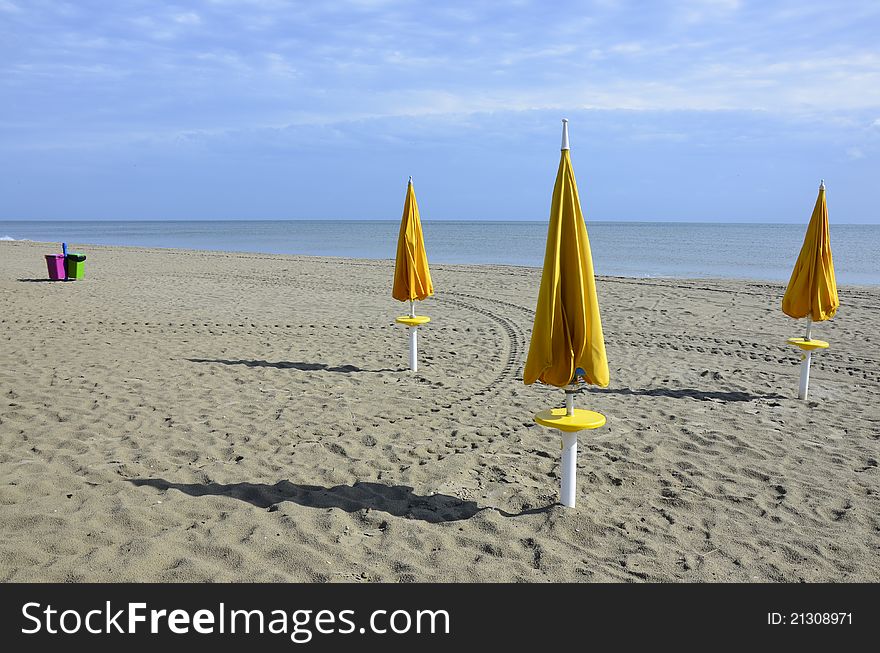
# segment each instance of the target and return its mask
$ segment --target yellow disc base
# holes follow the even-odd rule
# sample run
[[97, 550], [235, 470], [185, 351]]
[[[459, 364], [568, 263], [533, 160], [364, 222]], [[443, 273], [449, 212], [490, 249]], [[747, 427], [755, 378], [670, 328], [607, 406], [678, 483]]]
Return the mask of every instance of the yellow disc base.
[[607, 422], [604, 415], [593, 411], [581, 409], [575, 409], [573, 415], [566, 415], [566, 408], [556, 408], [539, 412], [534, 419], [540, 425], [568, 432], [574, 432], [599, 428]]
[[412, 327], [420, 326], [430, 322], [430, 318], [426, 316], [401, 316], [396, 318], [396, 322]]
[[819, 349], [825, 349], [829, 348], [829, 343], [825, 341], [813, 339], [809, 340], [805, 340], [804, 338], [789, 338], [787, 341], [788, 343], [796, 346], [805, 351], [809, 351]]

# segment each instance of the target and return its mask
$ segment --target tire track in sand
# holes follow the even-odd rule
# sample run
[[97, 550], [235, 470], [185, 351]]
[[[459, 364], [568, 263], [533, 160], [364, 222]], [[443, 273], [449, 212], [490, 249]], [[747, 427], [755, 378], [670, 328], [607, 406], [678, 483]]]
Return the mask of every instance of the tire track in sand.
[[[464, 293], [444, 292], [442, 296], [435, 296], [436, 301], [475, 313], [488, 319], [500, 328], [500, 332], [507, 343], [501, 346], [502, 365], [500, 371], [494, 375], [489, 383], [482, 385], [454, 403], [467, 404], [485, 400], [487, 396], [497, 396], [503, 384], [515, 382], [519, 379], [526, 348], [526, 336], [521, 327], [513, 320], [491, 309], [490, 305], [497, 305], [506, 308], [524, 308], [503, 301]], [[479, 306], [467, 300], [475, 300], [490, 306]]]

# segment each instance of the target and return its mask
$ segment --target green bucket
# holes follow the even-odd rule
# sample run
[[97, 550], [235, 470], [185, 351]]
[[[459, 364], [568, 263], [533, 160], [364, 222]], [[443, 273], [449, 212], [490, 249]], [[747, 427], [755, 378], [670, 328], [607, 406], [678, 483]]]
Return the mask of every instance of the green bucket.
[[84, 278], [84, 261], [87, 259], [85, 255], [78, 253], [71, 253], [69, 252], [66, 257], [65, 262], [66, 274], [68, 280]]

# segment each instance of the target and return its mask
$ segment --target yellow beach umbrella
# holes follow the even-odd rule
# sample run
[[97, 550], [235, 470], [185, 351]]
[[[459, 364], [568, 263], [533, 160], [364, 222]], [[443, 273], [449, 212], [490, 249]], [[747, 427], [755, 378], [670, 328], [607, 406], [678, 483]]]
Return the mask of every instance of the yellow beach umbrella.
[[834, 316], [839, 306], [839, 301], [831, 251], [824, 179], [820, 184], [819, 192], [803, 243], [782, 302], [782, 309], [785, 314], [796, 319], [807, 317], [806, 333], [804, 338], [790, 338], [788, 342], [804, 350], [798, 398], [806, 399], [808, 394], [809, 376], [812, 351], [828, 348], [828, 342], [811, 338], [812, 322], [829, 320]]
[[601, 427], [605, 422], [605, 417], [598, 413], [574, 408], [573, 397], [579, 382], [606, 387], [609, 382], [609, 372], [599, 311], [590, 246], [570, 157], [567, 120], [563, 120], [562, 152], [553, 194], [543, 270], [529, 352], [524, 372], [524, 383], [528, 385], [538, 381], [565, 389], [565, 407], [543, 411], [535, 416], [537, 423], [562, 431], [563, 445], [561, 503], [567, 506], [575, 506], [575, 469], [578, 431]]
[[409, 301], [410, 308], [409, 315], [398, 317], [396, 321], [409, 327], [410, 333], [410, 367], [413, 372], [417, 372], [417, 335], [418, 327], [429, 322], [431, 318], [415, 315], [414, 300], [422, 300], [434, 294], [433, 286], [426, 254], [418, 207], [411, 176], [408, 183], [399, 234], [392, 292], [392, 296], [399, 301]]

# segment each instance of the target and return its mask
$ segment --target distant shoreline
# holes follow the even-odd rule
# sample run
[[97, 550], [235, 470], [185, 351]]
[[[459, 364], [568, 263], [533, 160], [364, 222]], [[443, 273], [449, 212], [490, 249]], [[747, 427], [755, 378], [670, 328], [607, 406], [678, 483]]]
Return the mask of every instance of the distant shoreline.
[[[309, 260], [357, 264], [386, 263], [393, 267], [394, 258], [376, 258], [305, 254], [291, 254], [266, 252], [168, 247], [149, 247], [134, 245], [111, 245], [71, 241], [67, 243], [69, 249], [94, 249], [112, 252], [123, 250], [135, 252], [154, 252], [175, 255], [206, 255], [229, 256], [262, 260], [267, 259], [275, 259], [295, 261]], [[787, 282], [776, 279], [769, 279], [749, 277], [693, 276], [658, 275], [647, 276], [608, 274], [595, 273], [598, 279], [643, 281], [724, 283], [729, 282], [757, 283], [784, 288]], [[507, 268], [519, 269], [525, 271], [540, 271], [541, 266], [523, 265], [507, 263], [455, 263], [437, 262], [431, 264], [431, 268], [463, 270], [472, 269], [477, 272], [483, 269], [496, 270]], [[0, 247], [7, 245], [38, 245], [47, 247], [46, 253], [51, 253], [50, 249], [59, 245], [56, 241], [0, 240]], [[844, 288], [875, 290], [880, 283], [872, 284], [847, 283], [838, 285]]]
[[[750, 279], [787, 282], [803, 242], [804, 224], [597, 222], [588, 221], [588, 231], [596, 274], [643, 278], [713, 278]], [[0, 238], [27, 239], [37, 242], [61, 242], [173, 249], [322, 256], [379, 260], [394, 259], [399, 228], [398, 221], [174, 221], [0, 222]], [[506, 221], [423, 221], [428, 260], [433, 264], [491, 264], [542, 267], [548, 226], [545, 222]], [[875, 259], [880, 248], [880, 225], [834, 225], [831, 229], [831, 242], [839, 284], [880, 285], [880, 268]]]

